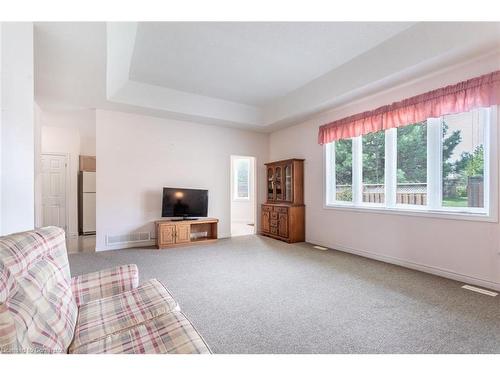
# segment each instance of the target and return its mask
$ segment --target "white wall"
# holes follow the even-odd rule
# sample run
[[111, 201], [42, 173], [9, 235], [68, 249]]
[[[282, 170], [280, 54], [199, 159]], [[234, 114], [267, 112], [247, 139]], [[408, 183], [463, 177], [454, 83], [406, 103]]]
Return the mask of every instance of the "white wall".
[[265, 189], [265, 170], [263, 165], [268, 159], [268, 135], [254, 132], [240, 130], [117, 112], [97, 110], [96, 121], [97, 139], [97, 237], [96, 250], [106, 250], [114, 247], [106, 245], [106, 235], [117, 235], [138, 232], [150, 232], [154, 236], [154, 221], [161, 218], [161, 195], [163, 186], [209, 189], [209, 216], [219, 218], [219, 237], [228, 237], [230, 233], [230, 155], [238, 154], [256, 157], [258, 184], [259, 188], [258, 202], [263, 202]]
[[[37, 118], [38, 125], [41, 129], [41, 153], [57, 153], [66, 154], [69, 158], [69, 183], [68, 220], [68, 231], [67, 235], [73, 237], [78, 235], [78, 185], [79, 155], [95, 155], [95, 110], [52, 111], [40, 109]], [[41, 195], [37, 194], [37, 211], [41, 211]], [[37, 179], [41, 172], [38, 168], [37, 173]]]
[[318, 127], [327, 122], [370, 109], [442, 86], [500, 69], [500, 59], [495, 55], [455, 67], [376, 95], [347, 105], [295, 126], [272, 133], [270, 137], [270, 159], [274, 160], [295, 157], [305, 159], [306, 240], [313, 243], [394, 263], [500, 290], [500, 259], [499, 246], [500, 224], [494, 223], [406, 216], [391, 214], [362, 213], [323, 208], [323, 147], [317, 144]]
[[0, 234], [5, 234], [34, 228], [34, 154], [35, 150], [34, 107], [33, 50], [33, 23], [1, 23], [1, 32], [1, 125], [0, 148], [1, 152], [0, 215]]

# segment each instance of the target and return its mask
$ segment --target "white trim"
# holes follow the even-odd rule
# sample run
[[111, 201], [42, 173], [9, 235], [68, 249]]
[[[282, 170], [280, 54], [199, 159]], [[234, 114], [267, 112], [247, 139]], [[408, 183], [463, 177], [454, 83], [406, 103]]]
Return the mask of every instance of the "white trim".
[[335, 204], [323, 205], [323, 209], [332, 210], [341, 210], [362, 213], [364, 213], [398, 215], [419, 217], [423, 217], [456, 220], [477, 221], [498, 223], [498, 218], [494, 215], [487, 215], [483, 213], [467, 212], [453, 211], [448, 208], [445, 210], [432, 210], [428, 209], [424, 206], [406, 205], [399, 205], [393, 208], [369, 205], [363, 206], [355, 206], [349, 202], [343, 204], [337, 203]]
[[96, 248], [96, 252], [117, 250], [129, 248], [136, 248], [140, 247], [141, 248], [145, 247], [154, 246], [156, 245], [156, 239], [150, 239], [152, 240], [140, 241], [133, 241], [123, 242], [119, 244], [107, 245], [105, 243], [105, 247], [101, 248]]
[[[65, 209], [66, 213], [65, 218], [65, 230], [66, 236], [71, 238], [75, 237], [75, 233], [69, 231], [69, 219], [70, 215], [69, 206], [69, 202], [71, 194], [71, 172], [70, 174], [71, 166], [71, 160], [70, 153], [46, 152], [40, 153], [40, 159], [42, 159], [44, 155], [53, 156], [65, 156], [65, 169], [66, 173], [65, 180]], [[42, 206], [43, 202], [43, 190], [42, 192], [40, 206], [43, 210]], [[40, 172], [41, 174], [44, 166], [40, 165]], [[41, 224], [43, 226], [43, 213], [42, 211]], [[41, 181], [41, 189], [43, 189], [43, 181]], [[78, 216], [78, 212], [76, 212], [77, 218]]]
[[484, 167], [486, 172], [484, 178], [484, 204], [485, 208], [491, 215], [498, 219], [498, 170], [499, 166], [498, 161], [498, 127], [500, 124], [498, 106], [494, 106], [490, 108], [489, 121], [486, 122], [484, 132], [485, 136], [484, 145], [484, 153], [490, 157], [484, 157]]
[[428, 118], [426, 126], [427, 128], [427, 162], [426, 166], [427, 170], [427, 207], [432, 210], [435, 210], [440, 208], [442, 204], [442, 187], [441, 189], [442, 174], [442, 118]]
[[385, 168], [384, 172], [385, 176], [385, 203], [386, 207], [390, 208], [394, 208], [396, 206], [397, 198], [397, 193], [396, 195], [397, 187], [397, 132], [397, 128], [394, 128], [386, 130], [385, 135]]
[[362, 202], [362, 191], [363, 187], [362, 174], [363, 159], [362, 156], [362, 138], [363, 137], [360, 136], [352, 138], [352, 180], [351, 184], [352, 188], [352, 203], [359, 206]]
[[324, 196], [323, 202], [330, 204], [335, 202], [335, 188], [336, 178], [335, 173], [332, 173], [335, 162], [335, 143], [327, 143], [323, 148], [323, 198]]
[[334, 250], [357, 255], [383, 262], [392, 264], [419, 271], [443, 277], [465, 283], [472, 284], [493, 290], [500, 291], [500, 283], [498, 283], [462, 274], [449, 270], [438, 267], [431, 266], [405, 260], [395, 257], [383, 255], [368, 251], [353, 248], [346, 246], [336, 244], [334, 245], [326, 245], [318, 241], [311, 239], [307, 239], [307, 242], [314, 245], [320, 245], [328, 248]]

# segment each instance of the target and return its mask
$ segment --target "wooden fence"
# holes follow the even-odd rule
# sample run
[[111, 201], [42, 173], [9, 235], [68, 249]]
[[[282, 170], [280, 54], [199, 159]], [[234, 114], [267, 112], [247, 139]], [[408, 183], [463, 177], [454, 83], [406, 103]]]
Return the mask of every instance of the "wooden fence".
[[[397, 204], [423, 205], [427, 205], [427, 194], [426, 189], [427, 187], [425, 183], [416, 183], [412, 184], [397, 184], [396, 200]], [[385, 194], [384, 185], [378, 184], [364, 184], [362, 196], [363, 202], [372, 203], [385, 203]], [[336, 191], [336, 196], [338, 200], [345, 200], [346, 192], [351, 190], [351, 185], [338, 185]]]

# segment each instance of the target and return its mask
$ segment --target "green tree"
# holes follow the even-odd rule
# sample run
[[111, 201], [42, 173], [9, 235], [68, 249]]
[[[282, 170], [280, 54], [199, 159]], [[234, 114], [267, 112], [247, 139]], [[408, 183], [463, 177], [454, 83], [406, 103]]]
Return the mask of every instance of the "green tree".
[[378, 131], [380, 132], [370, 133], [362, 137], [363, 167], [363, 183], [368, 184], [384, 184], [385, 156], [385, 131]]
[[427, 130], [426, 121], [419, 123], [398, 128], [397, 131], [397, 183], [425, 183], [427, 179]]
[[[426, 182], [427, 176], [427, 129], [426, 122], [416, 124], [398, 128], [398, 168], [397, 175], [399, 183], [419, 183]], [[450, 173], [454, 172], [454, 165], [449, 160], [453, 155], [455, 149], [462, 139], [460, 130], [456, 130], [448, 135], [449, 127], [446, 123], [443, 123], [442, 130], [442, 140], [443, 174], [443, 178], [446, 178]]]
[[478, 145], [475, 149], [472, 154], [470, 153], [462, 153], [462, 158], [467, 160], [464, 170], [467, 177], [480, 176], [484, 176], [484, 149], [483, 145]]
[[456, 147], [462, 140], [461, 131], [457, 130], [453, 131], [449, 136], [448, 133], [449, 127], [444, 121], [442, 130], [443, 138], [443, 156], [442, 154], [443, 162], [442, 171], [443, 179], [445, 179], [452, 173], [456, 173], [455, 163], [453, 163], [449, 160], [453, 155], [454, 151]]
[[[398, 128], [397, 133], [397, 183], [425, 183], [427, 179], [427, 130], [426, 121], [419, 123]], [[385, 162], [385, 131], [365, 134], [362, 139], [363, 155], [363, 182], [370, 184], [384, 184]], [[462, 140], [460, 129], [448, 134], [449, 128], [447, 124], [443, 122], [443, 177], [445, 178], [452, 172], [456, 173], [464, 169], [472, 154], [465, 155], [459, 167], [458, 162], [452, 163], [450, 160], [456, 147]], [[352, 185], [352, 139], [335, 141], [336, 175], [337, 185]]]
[[335, 142], [335, 161], [336, 167], [335, 171], [336, 175], [336, 181], [337, 185], [352, 185], [352, 139], [343, 139]]

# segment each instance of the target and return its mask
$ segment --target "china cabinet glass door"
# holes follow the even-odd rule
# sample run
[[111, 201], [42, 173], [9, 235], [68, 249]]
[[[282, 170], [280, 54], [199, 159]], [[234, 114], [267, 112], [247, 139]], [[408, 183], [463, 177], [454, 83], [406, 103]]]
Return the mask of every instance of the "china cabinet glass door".
[[284, 177], [285, 193], [284, 200], [288, 201], [292, 201], [292, 166], [291, 164], [287, 164], [284, 168]]
[[282, 181], [282, 168], [281, 166], [277, 166], [275, 169], [275, 188], [276, 200], [283, 200]]
[[268, 183], [267, 192], [267, 200], [269, 201], [273, 201], [274, 199], [274, 168], [270, 167], [268, 167], [267, 172], [267, 185]]

